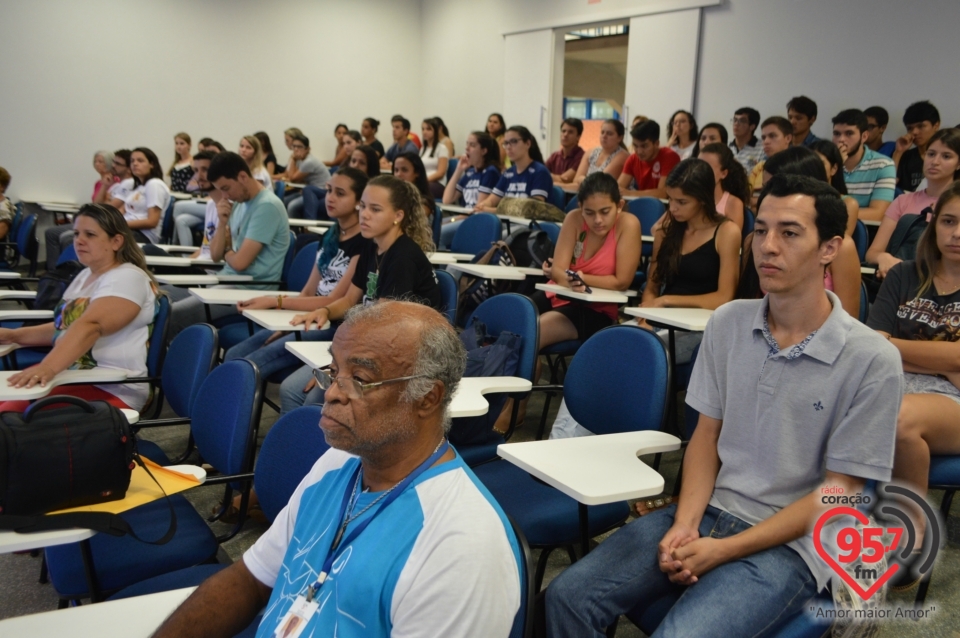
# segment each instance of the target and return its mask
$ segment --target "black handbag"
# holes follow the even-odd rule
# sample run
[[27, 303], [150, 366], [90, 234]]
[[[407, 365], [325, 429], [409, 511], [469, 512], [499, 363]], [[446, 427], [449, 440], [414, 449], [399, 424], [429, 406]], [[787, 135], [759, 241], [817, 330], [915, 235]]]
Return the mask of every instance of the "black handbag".
[[[25, 532], [84, 527], [118, 536], [126, 533], [142, 541], [121, 517], [110, 513], [83, 512], [45, 516], [47, 512], [123, 499], [128, 489], [135, 464], [140, 464], [152, 477], [136, 452], [136, 439], [125, 416], [119, 409], [103, 401], [88, 402], [73, 396], [53, 395], [35, 402], [24, 413], [10, 412], [0, 413], [0, 528]], [[165, 544], [175, 533], [176, 521], [172, 505], [167, 498], [173, 518], [168, 532], [154, 544]]]

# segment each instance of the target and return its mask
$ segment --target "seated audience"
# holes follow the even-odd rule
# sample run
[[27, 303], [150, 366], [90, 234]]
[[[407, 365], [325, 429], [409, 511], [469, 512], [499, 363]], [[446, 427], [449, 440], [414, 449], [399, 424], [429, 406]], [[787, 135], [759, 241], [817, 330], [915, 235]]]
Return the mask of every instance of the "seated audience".
[[292, 127], [284, 130], [284, 141], [287, 149], [291, 151], [291, 154], [287, 164], [282, 170], [278, 166], [278, 171], [274, 176], [274, 181], [293, 181], [289, 179], [288, 172], [295, 168], [294, 154], [293, 149], [294, 137], [303, 136], [302, 131], [298, 128]]
[[938, 109], [928, 101], [922, 101], [910, 105], [904, 112], [903, 121], [908, 132], [896, 141], [892, 158], [897, 168], [896, 175], [897, 187], [906, 192], [915, 191], [923, 177], [924, 156], [931, 138], [940, 126], [940, 115]]
[[[520, 582], [522, 551], [503, 511], [444, 438], [450, 424], [449, 405], [465, 367], [466, 355], [455, 332], [439, 313], [413, 303], [390, 301], [351, 311], [332, 344], [333, 365], [315, 372], [327, 399], [320, 425], [331, 448], [318, 460], [272, 526], [240, 560], [203, 583], [157, 631], [157, 638], [232, 635], [241, 631], [264, 609], [259, 635], [281, 636], [291, 626], [315, 636], [508, 636], [526, 592]], [[353, 522], [389, 493], [387, 499], [358, 525]], [[306, 609], [294, 599], [309, 600]]]
[[346, 152], [343, 145], [343, 138], [349, 129], [346, 124], [338, 123], [335, 128], [334, 134], [337, 141], [337, 146], [334, 158], [330, 161], [323, 161], [323, 164], [328, 167], [340, 166], [350, 155]]
[[[627, 290], [631, 285], [640, 259], [641, 231], [638, 218], [623, 211], [624, 204], [615, 178], [599, 171], [589, 176], [582, 182], [577, 195], [580, 206], [565, 216], [552, 260], [544, 262], [544, 273], [552, 282], [582, 293], [586, 286], [619, 291]], [[539, 347], [543, 348], [562, 341], [578, 339], [584, 341], [603, 328], [618, 323], [618, 304], [572, 302], [553, 293], [538, 291], [532, 297], [539, 310]], [[576, 271], [576, 277], [568, 276], [567, 271]]]
[[686, 636], [719, 635], [740, 636], [773, 635], [829, 583], [833, 571], [816, 553], [810, 530], [826, 506], [821, 503], [822, 488], [842, 488], [847, 495], [862, 492], [866, 480], [890, 480], [901, 378], [896, 350], [844, 312], [834, 294], [824, 291], [822, 270], [836, 254], [844, 232], [846, 211], [835, 191], [825, 183], [799, 176], [776, 176], [762, 194], [753, 251], [763, 289], [769, 293], [763, 300], [737, 301], [718, 308], [708, 324], [686, 396], [687, 404], [701, 414], [684, 457], [683, 480], [679, 503], [647, 515], [621, 528], [552, 581], [546, 593], [546, 629], [553, 638], [602, 636], [617, 617], [638, 605], [673, 604], [655, 635]]
[[[94, 203], [100, 204], [112, 202], [116, 200], [124, 202], [133, 188], [133, 179], [130, 170], [130, 163], [131, 151], [121, 148], [112, 154], [111, 167], [111, 178], [101, 180], [105, 187], [95, 191]], [[44, 231], [46, 250], [46, 261], [47, 271], [53, 271], [60, 256], [67, 246], [73, 243], [74, 233], [73, 224], [59, 224], [48, 228]]]
[[[40, 325], [10, 329], [0, 329], [0, 343], [34, 347], [53, 346], [52, 350], [38, 363], [8, 378], [8, 385], [19, 388], [44, 387], [59, 373], [68, 369], [107, 369], [124, 371], [130, 378], [147, 376], [146, 362], [150, 337], [157, 308], [157, 288], [145, 262], [144, 255], [119, 211], [111, 205], [87, 204], [76, 214], [74, 244], [80, 263], [85, 267], [71, 282], [54, 312], [54, 320]], [[144, 383], [101, 385], [65, 385], [54, 387], [50, 394], [75, 396], [88, 400], [101, 400], [122, 409], [142, 410], [148, 399], [149, 385]], [[2, 411], [23, 411], [29, 403], [25, 401], [7, 401], [0, 404]]]
[[743, 166], [748, 175], [751, 175], [757, 163], [764, 159], [764, 153], [762, 145], [756, 137], [755, 132], [760, 123], [760, 114], [757, 110], [750, 107], [742, 107], [736, 111], [732, 121], [734, 138], [729, 145], [738, 160]]
[[117, 192], [111, 202], [113, 207], [123, 211], [123, 216], [137, 241], [143, 243], [159, 243], [162, 219], [171, 199], [170, 191], [163, 179], [162, 171], [157, 156], [149, 148], [139, 147], [131, 151], [130, 164], [133, 181], [124, 199], [118, 198], [124, 192]]
[[[328, 184], [325, 201], [327, 216], [336, 223], [324, 235], [318, 246], [316, 260], [309, 279], [298, 296], [266, 295], [236, 304], [238, 313], [250, 309], [282, 309], [304, 311], [312, 311], [331, 304], [346, 295], [355, 272], [360, 253], [371, 240], [362, 237], [357, 207], [367, 182], [367, 175], [348, 167], [340, 170], [333, 176]], [[285, 343], [296, 338], [303, 341], [330, 341], [336, 331], [335, 327], [328, 330], [308, 330], [296, 336], [293, 332], [273, 332], [263, 329], [226, 352], [225, 360], [245, 358], [257, 364], [261, 374], [265, 378], [292, 367], [300, 367], [300, 360], [285, 349]]]
[[809, 146], [820, 158], [827, 173], [828, 182], [837, 190], [846, 205], [848, 216], [846, 235], [852, 237], [859, 217], [859, 203], [848, 194], [843, 172], [844, 159], [837, 146], [829, 140], [820, 139]]
[[868, 136], [867, 120], [862, 111], [855, 109], [849, 109], [840, 112], [833, 120], [833, 142], [845, 158], [844, 165], [844, 178], [849, 194], [856, 200], [860, 207], [859, 218], [865, 220], [880, 221], [893, 198], [896, 176], [893, 160], [868, 149], [864, 143]]
[[764, 156], [755, 165], [749, 177], [755, 201], [761, 191], [763, 182], [763, 167], [765, 160], [786, 149], [792, 145], [793, 135], [792, 125], [789, 120], [780, 116], [772, 116], [763, 121], [761, 128], [761, 135], [762, 145]]
[[265, 188], [272, 189], [273, 185], [272, 178], [264, 165], [263, 154], [259, 139], [253, 135], [249, 135], [241, 138], [239, 145], [238, 154], [246, 161], [254, 179], [261, 183]]
[[272, 181], [274, 175], [278, 172], [277, 158], [273, 150], [269, 135], [263, 131], [259, 131], [253, 134], [260, 143], [262, 154], [263, 152], [263, 164], [267, 172], [270, 176]]
[[362, 136], [357, 130], [348, 130], [344, 135], [342, 139], [343, 149], [345, 152], [345, 160], [338, 166], [348, 166], [351, 155], [362, 144]]
[[392, 128], [392, 132], [394, 143], [389, 147], [381, 160], [381, 168], [389, 168], [394, 159], [401, 153], [419, 153], [419, 147], [409, 139], [410, 131], [410, 121], [400, 115], [395, 115], [391, 120]]
[[866, 261], [877, 265], [876, 277], [881, 279], [885, 277], [892, 267], [903, 261], [887, 251], [889, 242], [901, 217], [905, 215], [922, 215], [933, 209], [941, 195], [949, 189], [954, 181], [960, 178], [960, 131], [953, 129], [943, 129], [934, 134], [929, 143], [924, 158], [924, 176], [927, 182], [926, 188], [903, 194], [896, 198], [886, 211], [882, 221], [866, 254]]
[[[638, 125], [631, 130], [633, 152], [626, 160], [622, 173], [618, 179], [618, 184], [623, 194], [634, 196], [647, 196], [662, 199], [666, 197], [665, 183], [669, 174], [680, 161], [679, 155], [670, 148], [660, 148], [660, 125], [651, 119]], [[636, 190], [629, 190], [632, 180], [636, 185]]]
[[698, 157], [703, 148], [709, 144], [720, 143], [726, 145], [728, 144], [728, 134], [727, 130], [722, 124], [716, 123], [710, 123], [705, 125], [701, 128], [698, 143], [693, 150], [692, 157]]
[[495, 212], [500, 200], [506, 198], [532, 198], [546, 201], [551, 193], [553, 185], [549, 170], [542, 164], [543, 159], [536, 139], [526, 127], [517, 125], [507, 129], [502, 145], [507, 151], [507, 155], [512, 165], [504, 171], [489, 197], [476, 205], [475, 210], [491, 212]]
[[[825, 269], [824, 276], [824, 288], [829, 291], [835, 293], [843, 308], [851, 317], [859, 319], [861, 283], [860, 262], [856, 247], [851, 235], [845, 234], [835, 257]], [[791, 148], [775, 155], [767, 161], [764, 173], [764, 185], [777, 175], [801, 175], [829, 183], [825, 166], [820, 156], [810, 148], [800, 146]], [[751, 233], [743, 241], [741, 276], [737, 298], [758, 299], [764, 295], [754, 262], [751, 247], [755, 234]]]
[[373, 148], [379, 158], [383, 156], [385, 151], [382, 143], [376, 137], [379, 127], [380, 122], [372, 117], [368, 117], [363, 120], [360, 131], [362, 138], [362, 144]]
[[[917, 245], [916, 260], [897, 263], [890, 268], [872, 307], [867, 325], [889, 340], [899, 352], [904, 375], [903, 394], [897, 425], [893, 478], [902, 481], [922, 495], [927, 493], [931, 455], [960, 455], [960, 371], [954, 351], [957, 347], [956, 310], [960, 301], [960, 255], [956, 247], [960, 241], [960, 184], [953, 182], [939, 197], [933, 211], [932, 219]], [[926, 521], [922, 516], [913, 521], [917, 528], [916, 554], [907, 561], [914, 562], [922, 547]], [[900, 578], [897, 574], [894, 586], [909, 586], [913, 574]]]
[[[470, 208], [475, 208], [491, 195], [500, 179], [501, 173], [499, 169], [499, 144], [486, 132], [475, 131], [468, 136], [466, 144], [466, 152], [459, 160], [453, 176], [446, 186], [443, 198], [443, 204], [457, 204]], [[439, 249], [449, 250], [456, 232], [465, 216], [460, 215], [442, 227]]]
[[[319, 326], [342, 320], [349, 308], [358, 304], [366, 305], [385, 298], [414, 300], [441, 310], [441, 295], [433, 268], [425, 254], [434, 250], [429, 226], [422, 210], [421, 194], [412, 184], [391, 176], [382, 175], [369, 181], [360, 204], [360, 231], [363, 237], [371, 241], [362, 250], [349, 287], [344, 296], [324, 307], [294, 318], [293, 325]], [[302, 405], [323, 402], [323, 389], [317, 387], [311, 368], [304, 366], [289, 376], [281, 385], [280, 394], [282, 414]]]
[[603, 172], [610, 175], [616, 180], [621, 176], [625, 164], [629, 155], [623, 142], [624, 132], [624, 126], [618, 119], [607, 119], [601, 124], [600, 135], [600, 145], [592, 150], [589, 154], [584, 155], [579, 165], [573, 182], [578, 185], [583, 182], [586, 177], [597, 172]]
[[750, 189], [746, 173], [729, 148], [724, 143], [716, 142], [705, 146], [701, 149], [699, 158], [709, 164], [713, 171], [715, 185], [714, 198], [717, 213], [729, 219], [742, 229], [744, 225], [745, 203], [750, 201]]
[[[217, 207], [218, 220], [213, 236], [209, 241], [210, 257], [215, 262], [223, 262], [224, 266], [220, 272], [224, 275], [250, 275], [253, 279], [253, 283], [235, 284], [236, 287], [269, 290], [276, 285], [257, 282], [279, 282], [290, 240], [288, 218], [284, 213], [282, 203], [273, 191], [254, 179], [246, 162], [237, 153], [225, 152], [218, 154], [211, 160], [207, 179], [221, 194]], [[172, 337], [188, 325], [205, 321], [204, 307], [200, 300], [181, 288], [164, 288], [175, 300], [171, 313]], [[209, 307], [210, 316], [216, 325], [224, 317], [237, 314], [235, 307], [219, 305]]]
[[679, 156], [681, 160], [691, 157], [699, 135], [697, 124], [691, 112], [679, 110], [671, 117], [667, 130], [669, 137], [667, 146]]
[[353, 150], [347, 165], [364, 173], [370, 178], [378, 176], [381, 172], [379, 161], [379, 156], [374, 147], [366, 145], [362, 145]]
[[207, 175], [210, 163], [215, 154], [210, 151], [201, 151], [193, 156], [193, 166], [195, 173], [194, 179], [201, 193], [207, 193], [210, 198], [206, 203], [195, 201], [175, 201], [173, 212], [175, 232], [180, 246], [194, 246], [193, 231], [198, 226], [203, 226], [201, 248], [197, 255], [209, 258], [209, 240], [212, 236], [217, 224], [217, 216], [216, 207], [220, 197], [219, 191], [211, 186]]
[[565, 118], [561, 124], [560, 131], [560, 149], [551, 154], [545, 163], [555, 183], [572, 183], [585, 153], [579, 144], [583, 129], [583, 122], [577, 118]]
[[5, 239], [11, 228], [15, 214], [14, 206], [10, 199], [4, 195], [11, 181], [11, 174], [4, 168], [0, 166], [0, 239]]
[[[302, 134], [294, 137], [291, 146], [293, 153], [290, 163], [287, 168], [286, 181], [301, 184], [324, 188], [330, 177], [330, 173], [324, 163], [314, 157], [310, 152], [310, 143], [308, 138]], [[303, 199], [301, 194], [295, 192], [284, 195], [284, 200], [289, 218], [300, 218], [303, 208]]]
[[503, 141], [507, 128], [503, 116], [498, 113], [492, 113], [488, 118], [485, 127], [486, 132], [494, 138], [500, 146], [500, 164], [504, 169], [509, 168], [510, 163], [506, 156], [506, 149], [503, 145]]
[[420, 194], [423, 212], [429, 223], [436, 211], [436, 206], [426, 178], [426, 170], [420, 157], [415, 153], [402, 153], [395, 158], [393, 166], [393, 175], [398, 178], [413, 185]]
[[434, 119], [427, 119], [422, 122], [423, 145], [419, 155], [424, 165], [430, 193], [434, 199], [442, 198], [447, 179], [446, 175], [449, 162], [449, 148], [440, 141], [440, 126]]
[[181, 132], [175, 135], [175, 158], [167, 173], [170, 178], [170, 190], [177, 192], [187, 192], [189, 184], [193, 176], [192, 160], [191, 153], [191, 138], [187, 133]]
[[113, 154], [108, 151], [97, 151], [94, 156], [93, 161], [93, 167], [100, 177], [95, 184], [91, 200], [92, 202], [96, 203], [101, 192], [107, 192], [111, 186], [117, 182], [117, 178], [112, 169]]
[[864, 114], [867, 118], [868, 123], [867, 126], [869, 133], [867, 143], [868, 148], [874, 151], [892, 158], [896, 145], [896, 141], [890, 141], [884, 142], [883, 137], [889, 122], [889, 114], [886, 109], [880, 106], [873, 106], [864, 110]]
[[791, 99], [787, 104], [788, 118], [792, 126], [792, 145], [811, 147], [819, 139], [810, 130], [817, 118], [818, 111], [816, 102], [805, 96], [798, 96]]

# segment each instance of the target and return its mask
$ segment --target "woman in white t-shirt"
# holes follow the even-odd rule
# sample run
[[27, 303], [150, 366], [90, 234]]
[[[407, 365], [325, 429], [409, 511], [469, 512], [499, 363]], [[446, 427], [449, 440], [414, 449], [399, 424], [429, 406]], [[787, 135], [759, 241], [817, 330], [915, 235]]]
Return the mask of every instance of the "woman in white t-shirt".
[[687, 159], [691, 157], [699, 136], [699, 132], [696, 121], [690, 112], [683, 110], [678, 110], [671, 118], [667, 129], [669, 134], [668, 144], [669, 148], [678, 154], [681, 160]]
[[163, 174], [157, 157], [150, 148], [138, 147], [131, 152], [130, 167], [133, 178], [133, 188], [123, 200], [114, 198], [111, 203], [117, 209], [123, 211], [123, 216], [132, 232], [135, 240], [140, 242], [159, 243], [162, 220], [171, 198], [170, 191], [163, 179]]
[[440, 126], [435, 119], [429, 118], [422, 121], [422, 137], [423, 145], [419, 153], [425, 169], [431, 193], [435, 199], [442, 199], [446, 180], [446, 176], [450, 153], [448, 147], [440, 141]]
[[[21, 346], [54, 346], [41, 362], [9, 378], [8, 385], [20, 388], [48, 385], [58, 373], [68, 369], [106, 369], [124, 371], [128, 377], [144, 377], [147, 372], [147, 352], [157, 307], [157, 287], [147, 268], [144, 255], [118, 210], [109, 205], [89, 204], [82, 207], [74, 221], [74, 244], [79, 260], [85, 267], [68, 287], [54, 313], [54, 321], [40, 325], [13, 329], [0, 329], [0, 344], [17, 344]], [[119, 408], [142, 409], [148, 400], [149, 388], [148, 384], [117, 384], [104, 386], [82, 385], [57, 386], [50, 393], [105, 401]], [[28, 404], [24, 401], [0, 402], [0, 411], [22, 411]]]
[[262, 147], [257, 137], [252, 135], [248, 135], [241, 138], [238, 153], [245, 161], [250, 168], [252, 177], [267, 189], [273, 189], [273, 184], [272, 178], [264, 165]]

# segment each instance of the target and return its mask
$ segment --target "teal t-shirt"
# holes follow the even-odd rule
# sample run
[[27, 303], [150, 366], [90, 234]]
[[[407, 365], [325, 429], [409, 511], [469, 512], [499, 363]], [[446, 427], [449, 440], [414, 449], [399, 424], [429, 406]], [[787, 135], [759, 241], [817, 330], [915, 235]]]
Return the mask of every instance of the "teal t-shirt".
[[[238, 252], [245, 239], [250, 239], [262, 244], [262, 249], [249, 267], [241, 271], [234, 270], [228, 263], [222, 270], [222, 274], [240, 274], [252, 276], [255, 281], [280, 281], [284, 260], [290, 243], [288, 217], [283, 202], [270, 190], [264, 189], [250, 201], [234, 204], [229, 221], [234, 250]], [[250, 284], [248, 288], [270, 289], [276, 286]]]

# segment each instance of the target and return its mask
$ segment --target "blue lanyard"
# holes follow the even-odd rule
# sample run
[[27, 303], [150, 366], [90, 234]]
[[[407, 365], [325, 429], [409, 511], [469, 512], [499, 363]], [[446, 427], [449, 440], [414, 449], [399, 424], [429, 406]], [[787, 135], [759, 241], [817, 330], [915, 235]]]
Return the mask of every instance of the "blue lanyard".
[[353, 494], [362, 465], [358, 464], [348, 485], [352, 486], [346, 490], [342, 499], [338, 519], [340, 523], [337, 533], [329, 550], [316, 582], [308, 588], [307, 601], [311, 602], [327, 578], [336, 559], [340, 554], [339, 548], [348, 546], [360, 535], [376, 516], [389, 506], [396, 499], [424, 472], [435, 464], [449, 450], [449, 444], [445, 439], [441, 446], [428, 458], [399, 483], [390, 494], [385, 497], [382, 503], [372, 514], [362, 521], [341, 541], [343, 522], [348, 514], [346, 510]]

